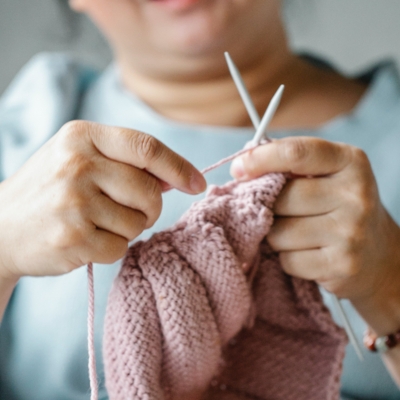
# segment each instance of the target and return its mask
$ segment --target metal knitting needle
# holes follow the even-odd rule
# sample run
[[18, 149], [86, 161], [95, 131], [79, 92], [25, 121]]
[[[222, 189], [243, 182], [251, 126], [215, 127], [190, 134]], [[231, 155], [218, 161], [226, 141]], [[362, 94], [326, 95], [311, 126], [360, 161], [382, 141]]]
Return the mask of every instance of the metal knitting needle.
[[284, 85], [280, 85], [280, 86], [272, 98], [259, 125], [257, 128], [256, 132], [252, 141], [253, 144], [259, 144], [262, 139], [264, 138], [268, 139], [266, 133], [268, 126], [272, 119], [278, 107], [281, 100], [284, 89]]
[[[266, 131], [269, 123], [274, 115], [282, 96], [285, 85], [281, 85], [269, 104], [261, 122], [257, 111], [247, 89], [239, 71], [227, 51], [225, 55], [229, 70], [248, 113], [256, 129], [256, 132], [252, 141], [251, 144], [258, 144], [264, 136], [267, 140]], [[345, 331], [359, 359], [362, 361], [364, 360], [359, 342], [358, 341], [347, 316], [343, 307], [336, 295], [332, 295], [334, 305], [335, 305], [342, 320]]]
[[238, 91], [244, 104], [255, 129], [257, 129], [260, 124], [260, 118], [258, 113], [251, 98], [247, 89], [237, 68], [230, 56], [228, 52], [225, 52], [224, 55], [231, 75], [236, 85]]
[[284, 85], [280, 85], [277, 91], [272, 98], [261, 121], [258, 113], [238, 69], [231, 58], [228, 52], [224, 52], [228, 67], [235, 84], [240, 95], [251, 120], [256, 130], [256, 132], [252, 141], [252, 144], [258, 144], [263, 138], [268, 139], [266, 135], [266, 130], [274, 115], [279, 105], [284, 89]]
[[364, 361], [364, 358], [361, 349], [360, 345], [356, 337], [352, 328], [349, 320], [339, 299], [338, 299], [336, 295], [332, 294], [332, 299], [335, 306], [341, 318], [348, 337], [360, 361]]

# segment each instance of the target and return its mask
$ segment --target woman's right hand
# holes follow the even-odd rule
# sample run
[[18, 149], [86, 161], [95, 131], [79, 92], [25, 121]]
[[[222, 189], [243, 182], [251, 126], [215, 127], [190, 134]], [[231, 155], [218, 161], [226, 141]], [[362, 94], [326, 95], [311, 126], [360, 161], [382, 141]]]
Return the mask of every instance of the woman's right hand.
[[194, 194], [202, 192], [206, 186], [203, 176], [187, 161], [149, 135], [132, 130], [107, 126], [81, 121], [75, 121], [67, 124], [50, 140], [30, 158], [16, 174], [0, 184], [0, 278], [10, 280], [26, 275], [42, 276], [64, 274], [90, 262], [111, 263], [122, 257], [127, 249], [128, 242], [138, 236], [143, 230], [152, 226], [159, 216], [162, 208], [162, 190], [168, 185], [188, 193]]

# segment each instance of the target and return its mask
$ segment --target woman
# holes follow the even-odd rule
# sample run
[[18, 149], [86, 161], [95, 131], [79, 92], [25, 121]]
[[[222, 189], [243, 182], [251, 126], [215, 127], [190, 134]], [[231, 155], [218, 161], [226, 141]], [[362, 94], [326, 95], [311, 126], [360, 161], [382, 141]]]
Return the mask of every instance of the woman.
[[[315, 281], [338, 296], [349, 299], [353, 306], [378, 337], [400, 329], [400, 206], [400, 192], [395, 182], [400, 166], [391, 154], [399, 154], [400, 82], [391, 66], [379, 68], [368, 81], [346, 79], [330, 70], [320, 68], [290, 52], [280, 17], [280, 0], [70, 0], [71, 7], [90, 16], [106, 36], [114, 52], [116, 64], [99, 76], [63, 56], [42, 56], [30, 63], [6, 94], [1, 107], [2, 163], [4, 181], [0, 186], [0, 304], [5, 313], [0, 333], [0, 397], [10, 399], [87, 398], [85, 326], [85, 272], [78, 268], [88, 262], [115, 263], [109, 268], [96, 268], [97, 346], [101, 346], [101, 327], [108, 290], [129, 241], [171, 225], [194, 200], [174, 190], [161, 201], [162, 190], [169, 186], [194, 195], [206, 189], [204, 179], [190, 163], [155, 139], [137, 131], [146, 131], [201, 168], [241, 148], [254, 132], [224, 63], [223, 52], [228, 50], [240, 68], [258, 110], [261, 114], [280, 83], [288, 87], [271, 128], [277, 140], [233, 162], [232, 176], [249, 179], [273, 171], [291, 172], [299, 176], [288, 183], [275, 204], [276, 221], [267, 239], [279, 255], [286, 273]], [[398, 398], [398, 392], [375, 356], [362, 365], [354, 363], [354, 355], [350, 349], [343, 378], [343, 395], [359, 398]], [[386, 352], [383, 358], [394, 379], [400, 382], [400, 345]], [[219, 169], [209, 178], [216, 184], [229, 180], [227, 169]], [[353, 325], [358, 329], [363, 323], [354, 315]], [[374, 176], [374, 172], [381, 189], [381, 202]], [[307, 174], [316, 179], [302, 179]]]

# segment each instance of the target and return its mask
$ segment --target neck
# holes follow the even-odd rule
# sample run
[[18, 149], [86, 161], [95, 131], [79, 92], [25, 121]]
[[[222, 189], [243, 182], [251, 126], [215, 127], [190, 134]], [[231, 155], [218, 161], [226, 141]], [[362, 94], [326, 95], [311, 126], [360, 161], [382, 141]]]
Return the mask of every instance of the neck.
[[[211, 125], [244, 126], [252, 125], [226, 65], [222, 64], [212, 77], [205, 74], [203, 79], [199, 73], [194, 74], [192, 78], [187, 80], [167, 79], [160, 77], [153, 77], [133, 71], [128, 72], [120, 63], [123, 82], [128, 89], [133, 92], [159, 113], [171, 119], [184, 122]], [[252, 63], [240, 68], [242, 76], [251, 95], [259, 114], [262, 115], [272, 96], [280, 84], [284, 83], [297, 62], [296, 57], [290, 56], [275, 61], [273, 56], [256, 60]], [[223, 53], [221, 59], [224, 64]]]

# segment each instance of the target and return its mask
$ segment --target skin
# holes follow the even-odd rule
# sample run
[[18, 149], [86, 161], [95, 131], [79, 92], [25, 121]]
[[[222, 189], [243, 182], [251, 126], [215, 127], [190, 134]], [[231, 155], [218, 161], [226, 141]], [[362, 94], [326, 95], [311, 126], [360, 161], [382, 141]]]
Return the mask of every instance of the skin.
[[[174, 10], [146, 0], [72, 0], [71, 5], [75, 10], [89, 14], [111, 44], [125, 87], [135, 93], [162, 115], [180, 121], [203, 124], [241, 126], [250, 124], [228, 72], [222, 54], [228, 49], [241, 71], [257, 108], [262, 113], [279, 84], [284, 82], [287, 88], [283, 101], [272, 124], [273, 128], [315, 128], [341, 114], [350, 112], [365, 91], [365, 86], [331, 72], [320, 70], [291, 54], [279, 16], [280, 2], [276, 0], [203, 0], [184, 10]], [[280, 139], [257, 149], [233, 163], [232, 175], [239, 179], [249, 179], [272, 171], [291, 172], [296, 178], [290, 180], [275, 203], [277, 217], [268, 239], [274, 249], [279, 251], [283, 268], [291, 275], [314, 280], [338, 296], [347, 297], [379, 336], [400, 328], [400, 229], [381, 204], [376, 184], [368, 159], [361, 149], [308, 137]], [[188, 177], [198, 174], [188, 164], [162, 146], [161, 157], [136, 157], [136, 146], [130, 146], [132, 154], [123, 159], [124, 146], [115, 147], [113, 154], [105, 154], [108, 147], [99, 145], [106, 138], [95, 142], [82, 125], [71, 133], [74, 141], [61, 132], [42, 149], [51, 158], [58, 152], [67, 158], [73, 154], [80, 160], [95, 147], [102, 155], [93, 156], [91, 164], [70, 169], [70, 161], [59, 171], [54, 171], [50, 163], [44, 164], [45, 157], [34, 156], [18, 174], [0, 186], [0, 227], [5, 220], [8, 234], [13, 233], [1, 247], [0, 284], [3, 307], [18, 276], [64, 273], [88, 261], [109, 262], [122, 256], [128, 239], [140, 232], [130, 231], [134, 221], [141, 220], [140, 230], [150, 226], [159, 214], [161, 189], [153, 182], [150, 199], [144, 182], [141, 190], [132, 189], [132, 195], [138, 202], [127, 204], [119, 194], [127, 175], [135, 173], [139, 182], [162, 181], [188, 191]], [[396, 347], [383, 357], [395, 380], [400, 381], [400, 350]], [[24, 210], [23, 222], [33, 217], [29, 249], [18, 248], [27, 232], [19, 232], [20, 209]], [[18, 200], [18, 207], [11, 204], [39, 176], [42, 187], [54, 190], [52, 197], [32, 187], [30, 196]], [[113, 223], [95, 221], [85, 205], [87, 201], [109, 215]], [[120, 182], [112, 189], [103, 182], [112, 180], [103, 164], [114, 160], [119, 166], [114, 172]], [[99, 201], [106, 186], [106, 193], [122, 213], [114, 213]], [[48, 248], [35, 236], [39, 225], [56, 244]], [[119, 232], [109, 232], [109, 227], [126, 216], [130, 212], [132, 224], [117, 223]], [[48, 209], [60, 224], [56, 235], [48, 222]], [[73, 206], [55, 193], [61, 188], [74, 199]], [[105, 250], [96, 245], [98, 230], [104, 230]], [[94, 130], [107, 131], [110, 136], [119, 130], [95, 126]], [[82, 148], [71, 150], [75, 141], [82, 143]], [[32, 260], [27, 266], [22, 259]], [[143, 203], [152, 205], [143, 210]], [[18, 250], [25, 252], [23, 257], [19, 256]], [[58, 261], [46, 264], [45, 260]]]
[[193, 194], [203, 191], [206, 186], [203, 176], [187, 161], [147, 134], [127, 129], [110, 127], [83, 121], [74, 121], [67, 124], [35, 154], [26, 163], [15, 175], [0, 184], [0, 205], [2, 209], [0, 220], [2, 231], [0, 251], [0, 299], [3, 311], [14, 286], [20, 277], [28, 275], [33, 276], [62, 275], [90, 262], [111, 263], [124, 256], [130, 241], [139, 235], [143, 230], [152, 226], [159, 216], [162, 208], [162, 190], [172, 186], [182, 191]]
[[[272, 171], [291, 173], [298, 177], [290, 179], [275, 203], [275, 221], [268, 236], [268, 240], [272, 248], [280, 253], [280, 260], [283, 268], [288, 274], [317, 282], [329, 291], [340, 297], [348, 298], [378, 336], [398, 331], [400, 324], [400, 230], [381, 203], [376, 183], [368, 158], [361, 149], [338, 143], [331, 143], [317, 138], [293, 137], [280, 140], [256, 149], [252, 153], [235, 160], [231, 168], [232, 175], [239, 179], [250, 179]], [[396, 383], [400, 386], [400, 351], [397, 347], [385, 353], [384, 360]]]

